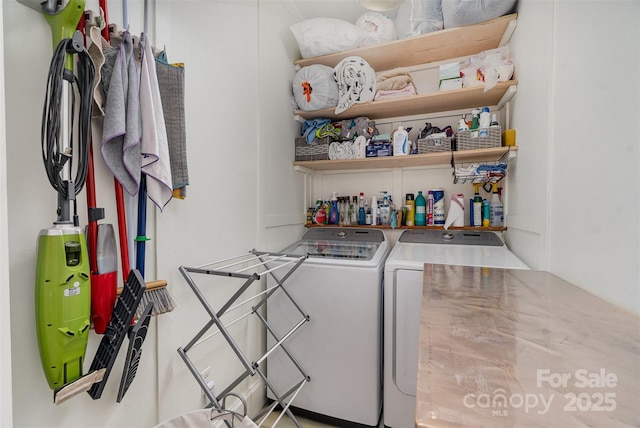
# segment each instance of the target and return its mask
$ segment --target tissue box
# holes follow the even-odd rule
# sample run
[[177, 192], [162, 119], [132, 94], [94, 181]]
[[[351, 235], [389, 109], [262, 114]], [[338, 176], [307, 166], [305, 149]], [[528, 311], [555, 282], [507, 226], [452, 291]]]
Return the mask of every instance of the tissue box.
[[382, 143], [371, 143], [366, 146], [366, 157], [377, 157], [392, 156], [392, 144], [389, 142]]
[[439, 91], [444, 91], [462, 88], [462, 80], [460, 74], [460, 64], [456, 62], [457, 63], [452, 63], [444, 64], [439, 66]]

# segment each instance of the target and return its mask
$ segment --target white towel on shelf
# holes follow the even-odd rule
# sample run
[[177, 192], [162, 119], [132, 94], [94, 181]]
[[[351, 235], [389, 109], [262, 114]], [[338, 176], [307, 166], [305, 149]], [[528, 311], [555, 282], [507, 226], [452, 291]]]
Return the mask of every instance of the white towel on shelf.
[[147, 195], [161, 211], [171, 199], [173, 190], [172, 183], [169, 149], [163, 111], [158, 84], [154, 58], [149, 40], [145, 37], [142, 58], [140, 85], [140, 107], [142, 122], [142, 137], [141, 141], [142, 163], [142, 171], [147, 177]]
[[364, 103], [373, 100], [376, 92], [376, 74], [372, 67], [363, 58], [356, 56], [350, 56], [339, 62], [334, 69], [334, 75], [338, 84], [339, 92], [339, 101], [334, 113], [338, 114], [350, 108], [354, 103]]

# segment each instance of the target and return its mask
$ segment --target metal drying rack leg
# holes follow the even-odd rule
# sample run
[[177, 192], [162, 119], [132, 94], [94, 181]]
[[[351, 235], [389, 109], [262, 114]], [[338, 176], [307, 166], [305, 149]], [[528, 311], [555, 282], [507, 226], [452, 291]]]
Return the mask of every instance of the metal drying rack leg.
[[[275, 427], [285, 412], [298, 428], [302, 428], [289, 407], [302, 388], [310, 381], [310, 377], [287, 349], [285, 345], [288, 339], [311, 319], [296, 302], [283, 285], [308, 257], [252, 250], [246, 254], [228, 258], [195, 267], [182, 266], [178, 269], [210, 318], [185, 346], [178, 349], [179, 354], [209, 400], [209, 406], [222, 411], [221, 399], [228, 394], [246, 378], [258, 374], [276, 399], [270, 408], [260, 412], [259, 417], [265, 414], [263, 421], [279, 405], [284, 409], [272, 426]], [[187, 353], [192, 349], [218, 333], [222, 335], [244, 367], [244, 371], [217, 396], [208, 387], [206, 381]], [[262, 356], [253, 361], [249, 360], [228, 329], [229, 326], [250, 315], [256, 315], [275, 342]], [[292, 303], [302, 317], [284, 334], [279, 336], [258, 310], [266, 303], [270, 296], [278, 290], [282, 291]], [[277, 349], [282, 349], [286, 357], [290, 359], [300, 373], [300, 380], [286, 393], [280, 394], [264, 373], [260, 366]], [[239, 279], [244, 281], [233, 294], [216, 312], [197, 285], [193, 277], [198, 274], [219, 276]], [[276, 285], [242, 302], [237, 302], [252, 284], [267, 274], [275, 279]], [[231, 311], [256, 298], [260, 298], [259, 302], [246, 314], [226, 325], [221, 320], [222, 316]], [[279, 280], [274, 272], [282, 269], [288, 269]], [[204, 335], [214, 327], [218, 330], [208, 336]]]

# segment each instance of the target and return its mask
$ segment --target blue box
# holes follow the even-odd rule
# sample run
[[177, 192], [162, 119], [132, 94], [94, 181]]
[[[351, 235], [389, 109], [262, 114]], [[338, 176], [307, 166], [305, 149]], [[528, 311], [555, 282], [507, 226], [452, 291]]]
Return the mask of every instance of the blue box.
[[393, 152], [392, 151], [392, 147], [391, 143], [388, 142], [384, 143], [371, 143], [366, 146], [366, 157], [379, 157], [392, 156]]

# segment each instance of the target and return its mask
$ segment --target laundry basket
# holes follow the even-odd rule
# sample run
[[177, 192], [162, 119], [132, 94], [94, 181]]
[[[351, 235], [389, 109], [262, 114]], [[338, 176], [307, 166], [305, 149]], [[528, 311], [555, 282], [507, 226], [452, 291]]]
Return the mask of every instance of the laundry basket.
[[457, 151], [485, 148], [501, 147], [501, 126], [489, 128], [489, 134], [485, 137], [472, 137], [471, 131], [459, 131], [456, 135], [456, 147]]
[[295, 139], [295, 161], [304, 161], [327, 160], [329, 159], [329, 144], [334, 140], [330, 137], [316, 138], [309, 145], [304, 137], [299, 137]]

